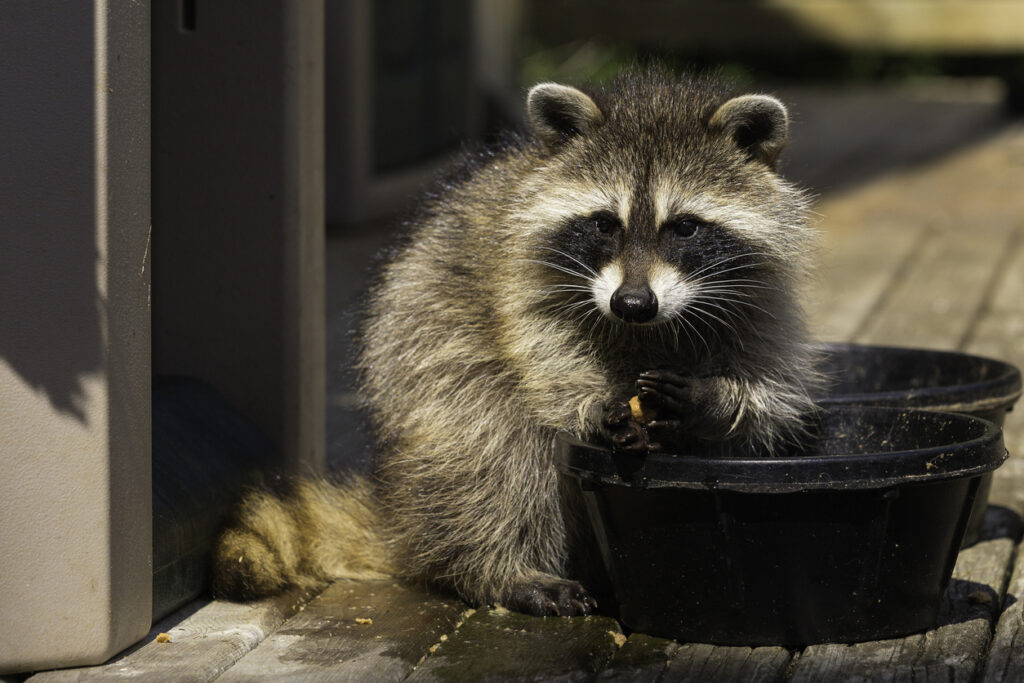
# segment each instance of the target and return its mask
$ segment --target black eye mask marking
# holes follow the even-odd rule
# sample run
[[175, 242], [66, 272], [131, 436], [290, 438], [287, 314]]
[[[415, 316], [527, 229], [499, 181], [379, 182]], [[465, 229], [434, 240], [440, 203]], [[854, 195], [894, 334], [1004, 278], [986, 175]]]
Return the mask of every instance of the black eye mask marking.
[[[661, 257], [684, 273], [696, 274], [702, 279], [719, 279], [716, 272], [726, 269], [735, 272], [741, 270], [752, 276], [757, 264], [757, 252], [751, 245], [720, 225], [691, 214], [681, 214], [668, 219], [660, 225], [658, 250]], [[731, 277], [728, 273], [721, 277]]]
[[695, 236], [703, 229], [707, 229], [709, 224], [697, 216], [686, 214], [670, 218], [662, 224], [661, 230], [669, 232], [679, 239], [689, 239]]
[[614, 214], [609, 211], [598, 211], [583, 219], [589, 223], [592, 228], [603, 235], [612, 235], [622, 228], [621, 220]]
[[620, 252], [622, 241], [622, 224], [618, 216], [609, 211], [599, 211], [593, 213], [568, 219], [563, 222], [560, 230], [546, 240], [539, 258], [585, 276], [592, 278]]

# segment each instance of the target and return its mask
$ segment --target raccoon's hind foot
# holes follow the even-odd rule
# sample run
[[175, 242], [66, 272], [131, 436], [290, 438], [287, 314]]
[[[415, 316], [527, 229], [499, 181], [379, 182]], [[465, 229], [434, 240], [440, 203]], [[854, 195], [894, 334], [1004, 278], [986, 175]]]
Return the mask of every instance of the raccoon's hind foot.
[[606, 409], [601, 422], [604, 437], [611, 445], [614, 450], [639, 453], [646, 453], [650, 448], [648, 433], [645, 427], [634, 419], [629, 403], [625, 400], [618, 400], [610, 403]]
[[638, 396], [641, 402], [656, 407], [658, 418], [646, 424], [651, 436], [653, 450], [662, 450], [662, 445], [668, 445], [695, 438], [717, 441], [723, 440], [731, 436], [734, 429], [739, 403], [727, 379], [720, 377], [686, 377], [668, 369], [643, 372], [637, 382]]
[[594, 612], [598, 604], [578, 582], [554, 577], [534, 579], [515, 583], [508, 592], [505, 606], [511, 610], [535, 616], [585, 616]]

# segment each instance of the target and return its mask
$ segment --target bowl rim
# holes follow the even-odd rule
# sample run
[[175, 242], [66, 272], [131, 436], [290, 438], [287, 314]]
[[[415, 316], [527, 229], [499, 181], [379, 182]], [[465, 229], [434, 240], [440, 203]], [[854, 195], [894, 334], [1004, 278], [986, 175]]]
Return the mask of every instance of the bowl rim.
[[559, 432], [556, 439], [556, 465], [561, 472], [591, 484], [648, 488], [673, 488], [761, 493], [786, 493], [817, 490], [854, 490], [877, 489], [979, 475], [997, 469], [1007, 458], [1001, 428], [987, 420], [970, 415], [913, 408], [844, 406], [826, 409], [831, 413], [876, 413], [882, 418], [912, 413], [926, 420], [949, 420], [978, 423], [980, 435], [966, 441], [901, 451], [816, 456], [732, 457], [653, 453], [644, 455], [617, 453], [602, 445], [584, 441], [566, 432]]
[[995, 375], [984, 380], [959, 384], [945, 384], [896, 390], [853, 393], [819, 397], [814, 400], [820, 405], [832, 406], [851, 405], [868, 405], [902, 407], [923, 407], [954, 412], [969, 412], [1011, 408], [1021, 397], [1024, 386], [1020, 369], [1011, 363], [991, 357], [954, 350], [921, 348], [906, 346], [815, 341], [810, 344], [811, 349], [826, 353], [841, 351], [875, 352], [908, 355], [916, 354], [986, 363], [999, 370]]

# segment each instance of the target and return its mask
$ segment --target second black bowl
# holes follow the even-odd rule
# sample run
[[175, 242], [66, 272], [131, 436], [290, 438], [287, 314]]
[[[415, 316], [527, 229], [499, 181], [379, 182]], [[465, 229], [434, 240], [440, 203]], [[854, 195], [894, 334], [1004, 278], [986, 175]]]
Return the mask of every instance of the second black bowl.
[[[829, 379], [827, 391], [817, 399], [821, 405], [829, 407], [852, 406], [883, 406], [926, 409], [964, 413], [987, 419], [1001, 427], [1022, 392], [1021, 372], [1014, 365], [998, 360], [961, 352], [875, 345], [836, 343], [816, 344], [820, 353], [821, 369]], [[990, 473], [982, 478], [963, 541], [965, 546], [977, 543], [992, 484]]]

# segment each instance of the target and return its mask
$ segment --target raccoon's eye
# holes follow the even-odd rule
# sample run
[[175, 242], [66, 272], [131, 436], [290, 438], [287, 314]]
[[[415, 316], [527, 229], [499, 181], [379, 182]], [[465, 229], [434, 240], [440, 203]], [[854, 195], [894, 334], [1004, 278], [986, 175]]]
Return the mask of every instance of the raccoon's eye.
[[606, 235], [612, 234], [620, 228], [621, 224], [619, 218], [610, 212], [602, 211], [591, 215], [587, 218], [589, 225], [599, 232]]
[[672, 231], [677, 236], [685, 239], [693, 237], [700, 229], [705, 224], [699, 219], [692, 216], [679, 216], [670, 219], [664, 224], [664, 228]]

